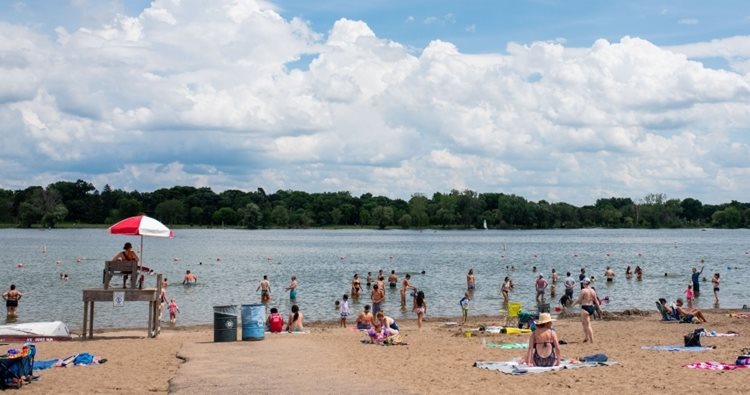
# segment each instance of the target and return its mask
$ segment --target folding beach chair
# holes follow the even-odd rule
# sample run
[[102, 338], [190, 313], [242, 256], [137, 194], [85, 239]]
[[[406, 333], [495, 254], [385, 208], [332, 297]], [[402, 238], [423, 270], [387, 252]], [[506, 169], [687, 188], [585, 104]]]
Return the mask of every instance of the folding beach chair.
[[670, 322], [677, 322], [678, 320], [671, 314], [666, 311], [664, 306], [658, 301], [656, 301], [657, 310], [659, 311], [662, 317], [661, 321]]
[[0, 358], [0, 387], [4, 389], [10, 386], [14, 386], [19, 389], [20, 389], [23, 384], [24, 380], [31, 381], [33, 374], [33, 367], [35, 351], [35, 347], [31, 345], [28, 355], [11, 358]]

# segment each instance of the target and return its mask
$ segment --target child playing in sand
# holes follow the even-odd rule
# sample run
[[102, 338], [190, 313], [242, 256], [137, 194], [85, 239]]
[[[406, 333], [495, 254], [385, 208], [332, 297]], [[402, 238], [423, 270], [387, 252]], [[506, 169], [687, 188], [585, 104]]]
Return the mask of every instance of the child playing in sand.
[[346, 328], [346, 320], [348, 315], [350, 314], [348, 300], [348, 295], [344, 294], [342, 298], [343, 300], [340, 306], [340, 327], [345, 328]]
[[469, 305], [470, 300], [468, 291], [466, 292], [465, 292], [464, 296], [460, 301], [459, 303], [462, 309], [463, 322], [461, 323], [465, 324], [467, 321]]
[[267, 327], [271, 333], [279, 333], [282, 331], [284, 322], [283, 318], [276, 307], [270, 309], [270, 314], [267, 320]]
[[177, 314], [180, 311], [178, 306], [176, 303], [175, 298], [171, 298], [170, 302], [168, 305], [168, 309], [170, 318], [170, 322], [172, 325], [176, 324], [176, 320]]
[[694, 296], [693, 286], [689, 284], [685, 292], [687, 303], [689, 308], [692, 308]]

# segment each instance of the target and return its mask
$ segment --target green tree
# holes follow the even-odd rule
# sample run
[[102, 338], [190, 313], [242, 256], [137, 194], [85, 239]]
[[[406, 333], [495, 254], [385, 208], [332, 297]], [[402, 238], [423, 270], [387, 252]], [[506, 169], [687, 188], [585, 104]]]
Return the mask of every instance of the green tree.
[[244, 207], [239, 209], [238, 214], [240, 218], [240, 222], [248, 229], [257, 229], [262, 220], [262, 212], [260, 208], [257, 204], [253, 203], [249, 203]]
[[399, 219], [399, 224], [403, 229], [407, 229], [411, 227], [412, 223], [412, 219], [411, 215], [407, 214], [403, 214]]
[[727, 228], [738, 228], [741, 223], [741, 213], [736, 207], [730, 206], [720, 210], [714, 212], [712, 216], [712, 220], [713, 226]]
[[183, 223], [185, 216], [185, 206], [182, 200], [175, 199], [171, 199], [162, 202], [157, 205], [155, 209], [155, 214], [157, 218], [169, 224], [176, 224]]
[[289, 212], [285, 206], [281, 205], [277, 205], [272, 208], [271, 214], [271, 219], [274, 224], [281, 227], [286, 227], [289, 223]]
[[118, 209], [118, 216], [117, 220], [123, 219], [143, 213], [143, 207], [141, 201], [134, 198], [124, 198], [119, 200], [117, 205]]
[[218, 224], [224, 226], [234, 226], [237, 222], [237, 212], [233, 209], [229, 207], [222, 207], [214, 212], [212, 216], [213, 223]]

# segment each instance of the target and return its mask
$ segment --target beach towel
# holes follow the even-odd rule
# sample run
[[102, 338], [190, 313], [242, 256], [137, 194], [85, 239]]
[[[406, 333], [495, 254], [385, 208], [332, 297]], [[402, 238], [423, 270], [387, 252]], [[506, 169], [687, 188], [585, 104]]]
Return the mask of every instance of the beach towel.
[[524, 349], [528, 348], [528, 343], [502, 343], [488, 342], [483, 343], [486, 347], [504, 349]]
[[656, 345], [652, 346], [643, 346], [640, 348], [646, 350], [659, 351], [698, 351], [713, 350], [715, 347], [687, 347], [679, 345]]
[[697, 362], [686, 365], [684, 365], [688, 368], [695, 369], [709, 370], [720, 371], [729, 371], [739, 369], [750, 368], [750, 366], [744, 365], [739, 365], [723, 363], [712, 361], [707, 362]]
[[44, 360], [35, 360], [33, 364], [33, 370], [43, 370], [48, 369], [53, 367], [60, 362], [60, 359], [54, 358], [56, 359]]
[[701, 336], [706, 337], [732, 337], [737, 336], [740, 334], [734, 332], [724, 333], [718, 333], [715, 331], [705, 331], [700, 334]]
[[519, 375], [530, 373], [543, 373], [557, 371], [565, 369], [570, 369], [591, 367], [604, 366], [609, 366], [615, 364], [614, 362], [597, 363], [579, 362], [568, 360], [561, 360], [560, 365], [551, 367], [530, 367], [515, 361], [508, 361], [504, 362], [500, 361], [476, 361], [473, 366], [479, 368], [499, 371], [506, 374]]

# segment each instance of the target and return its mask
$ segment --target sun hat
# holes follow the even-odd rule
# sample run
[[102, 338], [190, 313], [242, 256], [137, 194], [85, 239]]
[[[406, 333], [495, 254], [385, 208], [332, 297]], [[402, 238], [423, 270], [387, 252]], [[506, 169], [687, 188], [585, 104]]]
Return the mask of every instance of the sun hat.
[[546, 324], [546, 323], [556, 321], [556, 320], [552, 318], [550, 313], [542, 313], [539, 315], [539, 319], [535, 322], [537, 325]]

